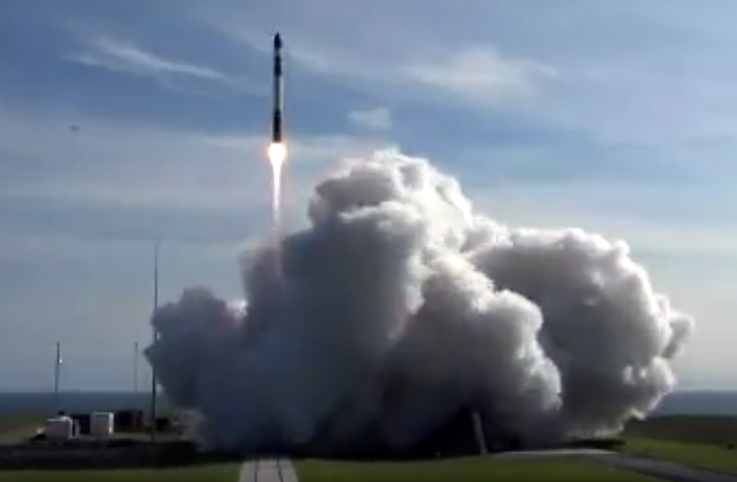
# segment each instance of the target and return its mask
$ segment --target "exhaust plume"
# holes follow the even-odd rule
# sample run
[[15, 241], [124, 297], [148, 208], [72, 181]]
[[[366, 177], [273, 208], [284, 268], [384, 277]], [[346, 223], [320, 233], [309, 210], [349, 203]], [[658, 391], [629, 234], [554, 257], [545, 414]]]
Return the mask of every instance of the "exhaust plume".
[[[243, 271], [246, 305], [235, 308], [203, 288], [186, 289], [178, 301], [161, 307], [152, 320], [161, 337], [146, 353], [173, 404], [197, 410], [203, 416], [202, 441], [208, 448], [250, 450], [304, 446], [360, 451], [371, 445], [402, 450], [417, 444], [465, 407], [480, 411], [488, 431], [507, 431], [530, 441], [614, 432], [629, 418], [645, 416], [676, 384], [669, 363], [680, 351], [692, 330], [693, 319], [671, 308], [666, 297], [653, 291], [647, 272], [631, 259], [627, 245], [576, 229], [560, 230], [512, 229], [475, 212], [456, 180], [437, 171], [427, 160], [388, 151], [347, 163], [316, 186], [308, 209], [309, 227], [284, 238], [278, 247], [268, 246], [243, 256]], [[276, 249], [281, 253], [281, 277], [270, 268]]]

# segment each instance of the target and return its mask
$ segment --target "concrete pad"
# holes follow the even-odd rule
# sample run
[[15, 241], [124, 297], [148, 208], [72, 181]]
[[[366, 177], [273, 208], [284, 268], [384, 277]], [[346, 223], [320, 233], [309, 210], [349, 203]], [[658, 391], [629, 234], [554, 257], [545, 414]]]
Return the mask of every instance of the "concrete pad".
[[720, 473], [715, 471], [690, 467], [671, 462], [628, 454], [613, 454], [615, 455], [594, 456], [592, 459], [611, 466], [675, 482], [737, 482], [737, 476], [725, 473]]
[[299, 482], [292, 463], [287, 459], [260, 459], [243, 462], [240, 472], [238, 482]]
[[600, 449], [588, 448], [573, 448], [569, 449], [559, 449], [539, 450], [503, 452], [492, 455], [493, 458], [498, 459], [514, 459], [537, 458], [572, 456], [581, 456], [604, 455], [612, 454], [615, 452]]

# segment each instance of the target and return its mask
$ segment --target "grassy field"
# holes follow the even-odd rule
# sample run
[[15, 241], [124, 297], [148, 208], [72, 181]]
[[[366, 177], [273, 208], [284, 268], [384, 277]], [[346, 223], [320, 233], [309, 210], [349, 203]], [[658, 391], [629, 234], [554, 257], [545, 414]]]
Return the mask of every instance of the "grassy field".
[[628, 441], [625, 447], [626, 452], [641, 454], [690, 466], [729, 472], [737, 474], [737, 450], [731, 450], [720, 446], [705, 444], [694, 444], [682, 442], [645, 439], [634, 439]]
[[25, 414], [20, 415], [6, 416], [0, 416], [0, 444], [5, 443], [15, 443], [33, 434], [34, 429], [43, 421], [43, 417], [37, 415]]
[[27, 414], [17, 414], [19, 415], [5, 416], [0, 416], [0, 433], [26, 428], [40, 423], [43, 421], [43, 417], [37, 415]]
[[[610, 481], [655, 482], [655, 479], [575, 459], [496, 460], [474, 457], [417, 463], [358, 463], [310, 460], [294, 462], [301, 482], [320, 482], [324, 481], [345, 482], [421, 480], [427, 482], [454, 480], [460, 481], [519, 481], [523, 480]], [[737, 473], [737, 450], [726, 448], [732, 444], [737, 445], [737, 417], [676, 416], [672, 417], [661, 417], [631, 425], [625, 432], [627, 443], [624, 450], [692, 466], [726, 471]], [[100, 480], [118, 482], [132, 482], [203, 481], [208, 482], [237, 481], [240, 468], [238, 463], [169, 469], [153, 469], [102, 471], [34, 471], [0, 472], [0, 480], [7, 482], [94, 482]], [[28, 433], [42, 419], [32, 415], [0, 417], [0, 443]]]
[[584, 482], [596, 481], [607, 482], [654, 482], [658, 479], [648, 477], [576, 460], [494, 460], [476, 457], [417, 463], [368, 463], [334, 462], [311, 460], [296, 462], [295, 466], [300, 482], [408, 482], [412, 481], [433, 482], [457, 481], [462, 482], [512, 482], [533, 480]]
[[687, 416], [665, 416], [630, 424], [624, 434], [627, 442], [623, 450], [696, 467], [737, 473], [737, 421], [737, 417], [723, 416]]
[[[514, 460], [494, 461], [487, 458], [465, 458], [431, 462], [381, 463], [359, 463], [312, 460], [296, 462], [295, 466], [300, 482], [408, 482], [418, 480], [425, 482], [446, 482], [451, 480], [461, 482], [512, 482], [532, 480], [587, 482], [594, 480], [604, 482], [656, 482], [656, 479], [611, 468], [575, 460]], [[237, 482], [241, 464], [234, 463], [184, 468], [164, 469], [97, 471], [34, 471], [0, 472], [0, 479], [4, 482], [165, 482]]]
[[241, 464], [217, 464], [213, 465], [180, 468], [158, 469], [93, 470], [77, 471], [0, 471], [0, 481], [5, 482], [237, 482]]

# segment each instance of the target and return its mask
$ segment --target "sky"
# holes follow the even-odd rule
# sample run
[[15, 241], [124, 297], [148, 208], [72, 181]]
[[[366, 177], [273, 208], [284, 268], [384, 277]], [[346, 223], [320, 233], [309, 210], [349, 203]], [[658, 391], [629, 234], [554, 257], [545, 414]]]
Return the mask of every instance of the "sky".
[[239, 251], [268, 237], [270, 170], [264, 156], [269, 130], [271, 36], [278, 28], [285, 39], [286, 130], [290, 145], [285, 184], [285, 223], [290, 230], [302, 226], [310, 187], [341, 159], [391, 147], [427, 158], [459, 179], [479, 210], [510, 226], [579, 227], [629, 242], [634, 257], [648, 268], [656, 289], [670, 295], [674, 306], [695, 316], [698, 328], [675, 371], [685, 387], [737, 387], [734, 313], [737, 255], [737, 104], [734, 17], [737, 7], [732, 1], [669, 0], [602, 2], [586, 0], [394, 0], [390, 1], [183, 0], [4, 0], [0, 17], [0, 391], [47, 390], [53, 386], [53, 344], [59, 339], [65, 352], [62, 388], [80, 390], [131, 389], [134, 344], [150, 340], [153, 243], [162, 238], [160, 300], [174, 300], [186, 286], [206, 285], [228, 300], [242, 298], [237, 261]]

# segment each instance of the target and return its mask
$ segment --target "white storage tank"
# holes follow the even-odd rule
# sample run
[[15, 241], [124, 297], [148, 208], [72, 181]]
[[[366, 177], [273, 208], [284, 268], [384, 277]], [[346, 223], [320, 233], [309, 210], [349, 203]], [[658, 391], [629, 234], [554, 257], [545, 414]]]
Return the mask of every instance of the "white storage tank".
[[94, 412], [90, 418], [90, 435], [94, 437], [108, 437], [112, 435], [114, 430], [114, 415], [110, 412]]
[[53, 441], [65, 441], [73, 438], [73, 420], [67, 416], [62, 416], [58, 417], [50, 418], [46, 420], [44, 432], [48, 440]]

